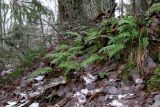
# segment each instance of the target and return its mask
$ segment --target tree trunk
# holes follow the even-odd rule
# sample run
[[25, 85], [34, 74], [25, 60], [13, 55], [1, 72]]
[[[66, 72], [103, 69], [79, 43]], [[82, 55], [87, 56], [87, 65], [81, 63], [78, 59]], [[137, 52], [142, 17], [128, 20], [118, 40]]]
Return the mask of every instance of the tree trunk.
[[140, 2], [141, 7], [142, 11], [143, 12], [147, 11], [149, 7], [149, 5], [147, 1], [148, 0], [139, 0]]
[[92, 20], [98, 15], [102, 12], [107, 12], [107, 10], [112, 9], [113, 5], [114, 7], [115, 1], [116, 0], [58, 0], [59, 8], [59, 12], [58, 21], [62, 28], [66, 28], [69, 27], [70, 24], [79, 22], [81, 24], [85, 24], [86, 22], [87, 20], [87, 22]]
[[135, 15], [136, 13], [136, 1], [135, 0], [131, 0], [132, 6], [132, 14]]
[[124, 6], [123, 0], [121, 0], [121, 16], [123, 16], [123, 11], [124, 7], [123, 4]]

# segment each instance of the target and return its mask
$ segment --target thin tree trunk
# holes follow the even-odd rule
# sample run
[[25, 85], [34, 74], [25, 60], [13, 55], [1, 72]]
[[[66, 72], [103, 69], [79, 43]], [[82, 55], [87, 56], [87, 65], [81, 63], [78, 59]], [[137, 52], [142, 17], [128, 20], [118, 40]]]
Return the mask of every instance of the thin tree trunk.
[[135, 0], [131, 0], [132, 6], [132, 14], [135, 15], [136, 15], [136, 1]]
[[124, 9], [123, 5], [123, 3], [124, 5], [123, 0], [121, 0], [121, 16], [123, 16], [123, 9]]

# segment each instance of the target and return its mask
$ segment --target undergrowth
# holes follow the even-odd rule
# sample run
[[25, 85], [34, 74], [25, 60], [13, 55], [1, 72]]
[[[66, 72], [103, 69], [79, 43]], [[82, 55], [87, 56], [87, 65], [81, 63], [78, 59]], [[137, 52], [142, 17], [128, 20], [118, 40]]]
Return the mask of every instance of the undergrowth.
[[153, 77], [152, 75], [148, 82], [148, 91], [152, 92], [156, 92], [160, 91], [160, 84], [159, 86], [160, 82], [160, 78], [159, 80], [160, 76], [160, 66], [159, 66], [154, 70], [153, 75]]
[[[66, 36], [72, 38], [72, 42], [71, 43], [61, 44], [57, 47], [56, 52], [47, 55], [43, 58], [47, 58], [51, 59], [51, 64], [53, 64], [57, 67], [62, 68], [64, 71], [64, 75], [65, 79], [70, 77], [66, 77], [71, 73], [71, 71], [79, 70], [98, 61], [100, 62], [106, 58], [116, 58], [118, 55], [121, 59], [120, 55], [124, 53], [122, 53], [124, 49], [127, 50], [134, 46], [132, 45], [136, 45], [139, 47], [147, 47], [148, 43], [147, 35], [142, 35], [140, 30], [138, 28], [138, 23], [137, 19], [133, 16], [125, 16], [119, 20], [117, 20], [114, 18], [106, 19], [102, 21], [99, 25], [95, 27], [91, 27], [88, 29], [84, 30], [82, 34], [78, 32], [74, 32], [70, 31], [65, 33]], [[84, 55], [85, 53], [88, 57], [85, 60], [81, 61], [78, 60], [78, 57]], [[125, 73], [121, 75], [127, 75], [129, 74], [125, 74], [131, 69], [127, 68], [126, 67]], [[33, 72], [34, 76], [38, 76], [38, 73]], [[45, 69], [44, 72], [46, 72]], [[41, 72], [43, 71], [38, 71]]]
[[[112, 59], [118, 61], [121, 63], [125, 64], [126, 66], [122, 71], [120, 75], [121, 78], [126, 81], [129, 81], [131, 76], [130, 74], [133, 69], [138, 69], [140, 74], [144, 74], [144, 73], [143, 69], [145, 64], [144, 60], [148, 54], [148, 47], [152, 47], [149, 39], [148, 34], [148, 25], [145, 19], [139, 19], [133, 16], [123, 16], [123, 17], [119, 19], [111, 18], [102, 20], [100, 23], [93, 27], [93, 26], [85, 30], [77, 32], [74, 32], [70, 31], [65, 33], [65, 35], [71, 39], [71, 42], [67, 43], [63, 42], [63, 44], [59, 44], [55, 52], [49, 54], [44, 57], [44, 59], [50, 59], [50, 63], [56, 68], [61, 68], [63, 71], [64, 77], [67, 79], [71, 79], [70, 74], [76, 71], [83, 70], [83, 67], [84, 68], [97, 62], [105, 61], [105, 59]], [[35, 74], [34, 71], [32, 75], [36, 76], [47, 73], [47, 71], [43, 68], [39, 71], [38, 72], [37, 69]], [[152, 78], [158, 78], [153, 76], [150, 81], [150, 85], [148, 86], [152, 86], [154, 79]], [[83, 60], [79, 60], [79, 57], [82, 57], [84, 55], [87, 57]], [[100, 74], [100, 78], [104, 78], [104, 74]], [[158, 71], [154, 72], [157, 73]], [[160, 75], [155, 74], [158, 76]]]

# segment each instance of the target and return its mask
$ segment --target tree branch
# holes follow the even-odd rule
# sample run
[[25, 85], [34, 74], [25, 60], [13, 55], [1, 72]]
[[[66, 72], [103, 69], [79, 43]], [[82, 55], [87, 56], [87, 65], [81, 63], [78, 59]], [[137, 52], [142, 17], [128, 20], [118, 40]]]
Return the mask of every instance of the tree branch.
[[53, 28], [60, 36], [64, 36], [64, 34], [62, 34], [59, 30], [55, 28], [55, 26], [51, 24], [44, 19], [42, 20], [45, 22]]
[[150, 3], [150, 8], [152, 6], [155, 0], [152, 0]]
[[114, 13], [116, 9], [117, 5], [117, 2], [112, 9], [110, 14], [109, 17], [109, 18], [112, 17], [112, 16]]

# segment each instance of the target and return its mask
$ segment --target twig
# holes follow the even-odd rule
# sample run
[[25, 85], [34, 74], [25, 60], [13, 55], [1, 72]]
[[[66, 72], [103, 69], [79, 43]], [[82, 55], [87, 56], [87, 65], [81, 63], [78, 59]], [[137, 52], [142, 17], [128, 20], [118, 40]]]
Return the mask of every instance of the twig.
[[59, 35], [63, 37], [65, 35], [63, 34], [59, 31], [59, 30], [55, 28], [55, 26], [51, 24], [44, 19], [42, 20], [45, 22], [53, 28]]
[[111, 14], [110, 12], [109, 18], [112, 17], [112, 16], [114, 13], [116, 9], [117, 5], [117, 2], [112, 9]]

